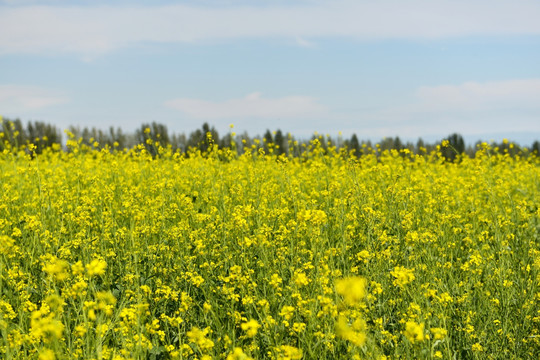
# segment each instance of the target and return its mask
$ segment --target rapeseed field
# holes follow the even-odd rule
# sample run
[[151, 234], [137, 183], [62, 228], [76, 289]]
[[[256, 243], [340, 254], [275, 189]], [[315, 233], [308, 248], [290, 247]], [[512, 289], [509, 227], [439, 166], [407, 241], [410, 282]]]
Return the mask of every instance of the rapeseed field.
[[533, 156], [498, 154], [485, 143], [474, 158], [464, 157], [448, 163], [438, 151], [420, 156], [396, 151], [365, 150], [368, 154], [358, 158], [315, 141], [299, 158], [249, 148], [240, 156], [235, 151], [212, 149], [207, 153], [178, 154], [155, 145], [151, 153], [143, 145], [129, 151], [97, 150], [71, 139], [66, 152], [56, 147], [35, 156], [30, 146], [24, 150], [6, 149], [0, 158], [0, 358], [9, 359], [397, 359], [540, 359], [540, 158]]

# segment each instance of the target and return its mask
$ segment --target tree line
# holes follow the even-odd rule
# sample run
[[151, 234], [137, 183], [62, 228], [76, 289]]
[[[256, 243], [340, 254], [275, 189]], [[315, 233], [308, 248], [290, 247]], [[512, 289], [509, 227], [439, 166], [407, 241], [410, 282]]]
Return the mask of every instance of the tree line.
[[[461, 134], [454, 133], [445, 138], [448, 146], [440, 147], [441, 142], [427, 143], [420, 138], [415, 142], [403, 142], [398, 136], [386, 138], [375, 144], [368, 140], [360, 140], [356, 134], [346, 138], [323, 136], [316, 133], [309, 139], [298, 139], [289, 133], [283, 133], [280, 129], [273, 131], [268, 130], [261, 136], [252, 137], [246, 132], [235, 134], [232, 130], [221, 137], [216, 128], [205, 122], [201, 128], [187, 134], [170, 133], [166, 125], [154, 122], [141, 124], [134, 132], [126, 133], [119, 127], [111, 127], [107, 130], [95, 128], [70, 126], [66, 131], [68, 136], [89, 147], [121, 152], [142, 144], [150, 153], [155, 153], [158, 145], [165, 147], [171, 146], [172, 150], [186, 153], [199, 150], [203, 153], [212, 147], [233, 149], [240, 154], [246, 149], [258, 149], [280, 155], [300, 156], [316, 139], [324, 151], [332, 146], [344, 150], [356, 157], [375, 151], [380, 153], [386, 150], [396, 150], [403, 154], [429, 154], [438, 147], [445, 158], [453, 161], [459, 153], [473, 157], [480, 143], [466, 145]], [[16, 148], [33, 144], [33, 151], [40, 154], [45, 148], [62, 145], [63, 139], [62, 132], [54, 125], [39, 121], [30, 121], [25, 124], [19, 119], [11, 120], [3, 118], [0, 122], [0, 151], [11, 148]], [[491, 148], [502, 153], [517, 154], [521, 150], [518, 146], [506, 141], [499, 143], [491, 143]], [[530, 153], [540, 154], [540, 141], [535, 141], [529, 149]]]

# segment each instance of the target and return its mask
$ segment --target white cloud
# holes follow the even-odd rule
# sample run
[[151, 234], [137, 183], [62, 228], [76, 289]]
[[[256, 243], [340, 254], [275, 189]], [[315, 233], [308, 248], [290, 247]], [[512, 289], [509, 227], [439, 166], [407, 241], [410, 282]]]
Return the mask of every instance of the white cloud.
[[300, 37], [296, 37], [296, 44], [300, 46], [300, 47], [311, 48], [315, 48], [316, 46], [317, 45], [313, 42], [312, 42]]
[[443, 136], [453, 132], [457, 132], [470, 135], [492, 133], [533, 132], [540, 133], [540, 79], [516, 79], [507, 81], [487, 82], [468, 82], [458, 85], [424, 86], [416, 90], [410, 102], [401, 106], [390, 106], [386, 108], [357, 114], [357, 117], [371, 119], [370, 123], [363, 124], [365, 129], [370, 129], [371, 133], [377, 136], [402, 136], [415, 137], [436, 134]]
[[254, 92], [242, 98], [236, 99], [232, 99], [221, 102], [214, 102], [197, 99], [182, 98], [170, 100], [165, 103], [166, 106], [178, 110], [195, 119], [206, 119], [210, 120], [229, 119], [249, 119], [304, 118], [322, 114], [326, 112], [326, 108], [316, 102], [314, 98], [306, 96], [290, 96], [279, 98], [264, 98], [260, 92]]
[[149, 6], [27, 6], [3, 7], [0, 16], [0, 54], [12, 53], [71, 52], [96, 55], [118, 48], [146, 42], [176, 43], [238, 38], [295, 38], [300, 45], [306, 45], [305, 39], [315, 39], [325, 37], [347, 37], [363, 39], [400, 38], [432, 38], [474, 35], [487, 35], [540, 34], [540, 2], [528, 0], [507, 1], [503, 0], [414, 0], [410, 1], [386, 0], [375, 1], [359, 0], [333, 0], [292, 5], [240, 6], [228, 6], [210, 7], [187, 5]]
[[519, 79], [506, 81], [480, 83], [476, 82], [468, 82], [458, 85], [448, 85], [432, 87], [421, 87], [416, 94], [425, 110], [475, 111], [482, 110], [507, 109], [521, 109], [528, 108], [540, 109], [540, 79]]
[[68, 102], [68, 98], [60, 94], [56, 91], [33, 86], [11, 85], [0, 85], [0, 112], [5, 114], [30, 111], [39, 109], [50, 106], [61, 104]]

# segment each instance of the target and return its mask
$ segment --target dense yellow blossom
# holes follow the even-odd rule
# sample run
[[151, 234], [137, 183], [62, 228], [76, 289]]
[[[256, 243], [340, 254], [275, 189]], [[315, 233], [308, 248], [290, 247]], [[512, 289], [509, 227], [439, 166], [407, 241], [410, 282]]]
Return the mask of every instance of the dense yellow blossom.
[[64, 330], [64, 326], [61, 321], [55, 318], [55, 314], [51, 312], [47, 306], [43, 306], [40, 310], [34, 311], [31, 315], [30, 333], [34, 339], [41, 339], [45, 342], [51, 342], [59, 339], [62, 337]]
[[443, 328], [431, 328], [430, 331], [433, 336], [433, 339], [436, 340], [440, 340], [444, 339], [447, 335], [447, 330]]
[[424, 323], [420, 323], [420, 324], [417, 323], [412, 321], [408, 321], [405, 325], [405, 329], [404, 334], [407, 339], [413, 344], [424, 341], [426, 338], [424, 327]]
[[105, 274], [105, 270], [107, 266], [106, 262], [102, 260], [98, 259], [94, 259], [88, 264], [86, 266], [87, 271], [89, 276], [96, 276], [103, 275]]
[[61, 281], [67, 279], [68, 275], [69, 264], [67, 261], [52, 257], [43, 267], [43, 271], [50, 275], [55, 279]]
[[237, 347], [235, 347], [231, 353], [227, 356], [227, 360], [254, 360], [246, 354], [241, 348]]
[[540, 358], [540, 244], [537, 240], [540, 221], [540, 160], [523, 149], [514, 156], [494, 152], [486, 142], [473, 158], [458, 156], [454, 162], [444, 160], [442, 146], [423, 156], [364, 145], [362, 157], [350, 156], [321, 137], [301, 148], [291, 139], [289, 146], [298, 156], [277, 155], [271, 144], [238, 142], [242, 155], [212, 147], [206, 152], [177, 153], [155, 141], [128, 151], [84, 145], [76, 139], [68, 139], [67, 152], [56, 146], [37, 156], [29, 146], [21, 151], [11, 148], [0, 153], [0, 358], [113, 359], [165, 358], [178, 359], [367, 359]]
[[197, 345], [198, 346], [204, 351], [208, 350], [214, 347], [214, 342], [210, 339], [206, 338], [209, 332], [209, 328], [205, 329], [202, 330], [197, 327], [193, 327], [190, 331], [187, 332], [187, 336], [190, 342]]
[[241, 325], [241, 329], [245, 331], [247, 336], [250, 337], [252, 337], [256, 335], [260, 325], [256, 320], [252, 319], [245, 323], [242, 323]]
[[40, 351], [38, 359], [41, 360], [55, 360], [56, 358], [54, 351], [50, 349], [44, 349]]
[[391, 272], [392, 276], [394, 277], [393, 284], [400, 287], [403, 287], [411, 282], [415, 279], [414, 270], [415, 269], [409, 269], [402, 267], [398, 266], [393, 270]]
[[344, 299], [346, 303], [350, 305], [354, 305], [359, 303], [364, 300], [366, 293], [366, 279], [359, 277], [350, 277], [346, 278], [337, 280], [336, 285], [336, 289], [337, 293], [341, 295]]
[[293, 346], [285, 345], [283, 345], [276, 349], [277, 351], [277, 359], [282, 360], [299, 360], [303, 358], [303, 351]]
[[353, 324], [349, 325], [345, 317], [339, 317], [336, 326], [336, 335], [344, 339], [349, 341], [353, 344], [357, 346], [362, 346], [365, 342], [367, 337], [365, 332], [366, 326], [364, 320], [360, 319], [354, 320]]

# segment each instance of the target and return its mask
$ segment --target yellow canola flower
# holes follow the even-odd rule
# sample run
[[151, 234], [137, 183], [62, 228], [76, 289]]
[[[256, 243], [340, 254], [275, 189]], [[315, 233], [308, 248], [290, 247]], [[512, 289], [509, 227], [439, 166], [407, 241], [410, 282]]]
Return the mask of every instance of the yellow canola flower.
[[107, 266], [107, 263], [103, 260], [97, 259], [93, 259], [90, 263], [86, 265], [86, 269], [89, 276], [100, 276], [105, 274], [105, 270]]
[[96, 298], [98, 301], [100, 303], [104, 305], [115, 305], [117, 301], [116, 297], [110, 292], [97, 292], [96, 294]]
[[310, 281], [304, 272], [298, 271], [299, 272], [295, 272], [295, 274], [294, 281], [297, 286], [300, 287], [308, 285]]
[[433, 336], [433, 339], [436, 340], [440, 340], [444, 339], [447, 335], [447, 330], [443, 328], [431, 328], [430, 331]]
[[59, 295], [55, 294], [51, 294], [45, 298], [45, 303], [50, 307], [51, 311], [56, 312], [61, 312], [65, 304], [64, 300]]
[[87, 328], [83, 325], [77, 325], [74, 330], [74, 334], [78, 337], [82, 337], [86, 334], [87, 330]]
[[391, 271], [391, 275], [394, 277], [393, 284], [396, 286], [403, 287], [415, 280], [414, 269], [409, 269], [402, 267], [398, 266], [397, 265], [393, 271]]
[[352, 306], [358, 304], [365, 299], [366, 292], [366, 279], [361, 277], [350, 277], [342, 279], [336, 281], [336, 290], [338, 294], [342, 296], [347, 304]]
[[295, 309], [295, 308], [291, 306], [286, 305], [284, 306], [283, 306], [279, 314], [287, 320], [290, 320], [293, 316]]
[[473, 344], [471, 349], [472, 349], [473, 352], [480, 352], [484, 351], [484, 350], [483, 346], [479, 343], [474, 343], [476, 344]]
[[271, 279], [269, 283], [272, 286], [276, 288], [279, 288], [281, 285], [283, 280], [282, 279], [279, 275], [274, 273], [273, 275], [272, 273]]
[[253, 337], [257, 334], [258, 328], [259, 330], [260, 325], [256, 320], [252, 319], [245, 323], [242, 323], [241, 326], [242, 330], [246, 331], [246, 335], [249, 337]]
[[81, 261], [77, 261], [76, 263], [71, 266], [71, 270], [74, 275], [80, 275], [84, 273], [84, 267]]
[[[6, 235], [0, 235], [0, 254], [8, 255], [10, 252], [14, 252], [18, 247], [15, 244], [15, 240], [10, 237]], [[1, 117], [0, 120], [1, 122]]]
[[69, 267], [69, 263], [67, 261], [63, 260], [53, 257], [48, 263], [44, 264], [42, 270], [54, 279], [60, 281], [66, 280], [69, 275], [68, 271]]
[[38, 360], [55, 360], [56, 358], [55, 353], [50, 349], [43, 349], [39, 354]]
[[245, 353], [244, 352], [240, 347], [236, 347], [232, 350], [234, 351], [228, 355], [226, 359], [229, 360], [253, 360], [253, 358], [252, 358]]
[[297, 333], [303, 332], [306, 328], [306, 324], [305, 323], [301, 323], [295, 322], [292, 327], [292, 330]]
[[209, 331], [209, 328], [202, 330], [197, 327], [193, 327], [190, 332], [188, 330], [187, 335], [190, 342], [191, 343], [197, 344], [203, 351], [206, 350], [210, 349], [214, 346], [214, 342], [206, 337]]
[[276, 347], [277, 355], [277, 359], [282, 360], [298, 360], [302, 359], [303, 355], [303, 351], [302, 350], [292, 346], [287, 345], [283, 345], [277, 348]]
[[17, 315], [14, 311], [12, 305], [7, 302], [3, 300], [0, 300], [0, 319], [4, 318], [11, 319], [15, 319]]
[[346, 340], [357, 346], [361, 346], [365, 344], [366, 340], [366, 335], [365, 331], [366, 327], [366, 324], [364, 320], [360, 319], [355, 320], [352, 325], [349, 325], [346, 318], [342, 316], [340, 316], [336, 324], [336, 334], [337, 336]]
[[[451, 152], [423, 156], [385, 150], [386, 145], [372, 153], [364, 143], [362, 157], [334, 151], [333, 146], [284, 161], [271, 154], [260, 158], [250, 140], [241, 156], [220, 148], [211, 154], [192, 153], [175, 155], [159, 146], [153, 130], [154, 146], [123, 152], [124, 139], [117, 150], [98, 151], [87, 138], [65, 151], [39, 153], [45, 140], [40, 140], [35, 158], [28, 155], [29, 146], [19, 155], [0, 152], [0, 234], [0, 287], [7, 289], [0, 297], [0, 358], [25, 354], [35, 360], [45, 348], [53, 349], [57, 358], [90, 357], [85, 346], [107, 339], [99, 356], [109, 359], [135, 357], [153, 346], [166, 346], [170, 358], [201, 358], [204, 354], [223, 358], [293, 358], [302, 350], [279, 346], [286, 344], [307, 350], [305, 356], [325, 359], [362, 357], [377, 358], [378, 354], [405, 354], [409, 358], [445, 358], [448, 344], [488, 358], [501, 337], [516, 350], [515, 358], [535, 358], [537, 310], [540, 293], [533, 286], [540, 283], [540, 249], [534, 238], [539, 217], [537, 180], [540, 175], [540, 159], [527, 152], [502, 155], [492, 148], [478, 153], [476, 158], [461, 157], [455, 162], [442, 159]], [[499, 320], [483, 321], [483, 314], [499, 313], [504, 304], [515, 300], [521, 304], [519, 310], [508, 314], [505, 327]], [[442, 328], [451, 307], [458, 308], [463, 319], [458, 329]], [[282, 149], [301, 155], [303, 148], [290, 137]], [[192, 329], [195, 325], [221, 330], [215, 333]], [[518, 256], [521, 262], [515, 266], [502, 260]], [[449, 344], [451, 330], [461, 334]], [[198, 345], [209, 346], [214, 340], [215, 346], [206, 352]], [[48, 309], [40, 314], [31, 314], [42, 306]], [[98, 138], [100, 148], [109, 142]], [[362, 319], [371, 324], [368, 332]], [[6, 137], [12, 137], [6, 123]]]
[[45, 305], [39, 310], [35, 311], [31, 314], [30, 333], [34, 338], [38, 339], [42, 339], [46, 342], [61, 338], [64, 330], [64, 325], [58, 320], [54, 318], [54, 314], [49, 312], [49, 308]]
[[427, 337], [424, 332], [424, 323], [420, 323], [420, 324], [412, 321], [408, 321], [405, 326], [405, 330], [403, 333], [408, 340], [413, 344], [424, 341]]

